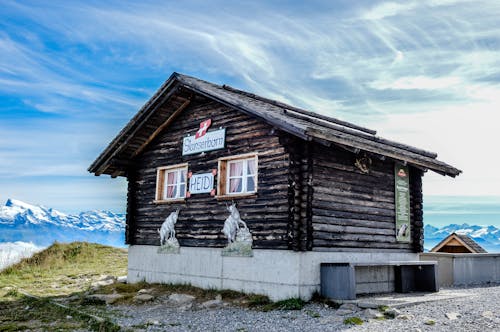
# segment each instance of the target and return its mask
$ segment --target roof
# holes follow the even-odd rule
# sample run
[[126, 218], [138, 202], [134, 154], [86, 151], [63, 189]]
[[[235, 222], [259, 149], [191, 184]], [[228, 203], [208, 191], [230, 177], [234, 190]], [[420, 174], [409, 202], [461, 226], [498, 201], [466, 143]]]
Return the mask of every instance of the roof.
[[438, 244], [429, 251], [434, 252], [438, 252], [442, 248], [455, 239], [457, 241], [466, 248], [472, 253], [487, 253], [487, 251], [483, 248], [476, 242], [472, 238], [465, 234], [452, 233], [444, 239]]
[[170, 77], [130, 121], [92, 164], [88, 170], [96, 175], [107, 174], [114, 176], [124, 175], [126, 167], [131, 160], [140, 153], [153, 138], [168, 126], [179, 113], [188, 106], [190, 101], [190, 97], [182, 97], [181, 92], [185, 95], [187, 91], [192, 93], [199, 94], [262, 120], [290, 134], [309, 141], [316, 141], [328, 146], [335, 145], [356, 153], [363, 151], [396, 160], [424, 170], [428, 169], [444, 175], [448, 175], [454, 177], [460, 174], [460, 170], [436, 159], [437, 154], [376, 136], [376, 131], [347, 122], [292, 106], [224, 85], [218, 85], [193, 77], [177, 73], [173, 73]]

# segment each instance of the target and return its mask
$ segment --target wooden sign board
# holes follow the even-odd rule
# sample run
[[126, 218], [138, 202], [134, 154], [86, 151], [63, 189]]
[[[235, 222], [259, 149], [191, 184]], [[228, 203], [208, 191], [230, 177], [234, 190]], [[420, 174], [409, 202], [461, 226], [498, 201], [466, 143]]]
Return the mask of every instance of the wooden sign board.
[[409, 171], [408, 167], [398, 163], [395, 163], [395, 195], [396, 229], [396, 240], [399, 242], [409, 243], [411, 238], [410, 229], [410, 199], [409, 176]]

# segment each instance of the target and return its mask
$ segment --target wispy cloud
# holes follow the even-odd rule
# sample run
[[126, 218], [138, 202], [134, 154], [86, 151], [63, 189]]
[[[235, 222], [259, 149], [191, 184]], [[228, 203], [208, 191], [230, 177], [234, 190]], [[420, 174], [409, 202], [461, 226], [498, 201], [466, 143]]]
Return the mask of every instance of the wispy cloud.
[[[443, 159], [455, 163], [466, 172], [454, 182], [460, 185], [452, 192], [466, 192], [470, 188], [479, 193], [481, 189], [472, 182], [485, 184], [488, 177], [480, 175], [475, 180], [467, 174], [480, 174], [477, 159], [492, 150], [492, 142], [500, 141], [500, 134], [490, 126], [498, 116], [495, 109], [500, 96], [500, 5], [493, 1], [432, 0], [428, 1], [376, 1], [369, 4], [316, 2], [314, 6], [289, 5], [285, 7], [275, 3], [240, 2], [236, 3], [185, 1], [181, 3], [148, 1], [139, 3], [125, 1], [72, 3], [61, 1], [42, 3], [5, 1], [0, 16], [0, 97], [9, 100], [0, 112], [0, 159], [0, 177], [13, 169], [16, 176], [74, 174], [88, 163], [172, 71], [185, 72], [214, 82], [225, 83], [273, 98], [378, 129], [380, 134], [440, 152]], [[22, 137], [26, 130], [12, 123], [26, 121], [26, 114], [36, 111], [39, 118], [52, 120], [53, 126], [30, 118], [30, 125], [38, 128], [34, 133], [46, 141], [33, 142], [22, 138], [16, 143], [9, 138]], [[71, 151], [71, 144], [58, 142], [84, 142], [93, 149], [61, 156], [59, 151]], [[442, 187], [437, 179], [429, 191], [443, 193]], [[71, 130], [52, 133], [72, 122]], [[36, 156], [37, 163], [27, 163], [31, 156]], [[473, 159], [466, 151], [474, 151]], [[49, 160], [58, 160], [53, 166]]]

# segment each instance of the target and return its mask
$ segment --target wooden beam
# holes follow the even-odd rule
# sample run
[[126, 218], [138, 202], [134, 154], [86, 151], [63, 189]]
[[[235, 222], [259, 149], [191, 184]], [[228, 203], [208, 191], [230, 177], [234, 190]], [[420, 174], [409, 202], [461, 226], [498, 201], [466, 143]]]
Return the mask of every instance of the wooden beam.
[[[99, 168], [95, 172], [96, 176], [97, 175], [103, 174], [108, 167], [110, 162], [130, 141], [135, 135], [142, 126], [156, 111], [165, 102], [178, 92], [178, 87], [173, 87], [165, 96], [161, 97], [161, 94], [155, 101], [156, 104], [152, 110], [149, 105], [144, 111], [144, 114], [141, 114], [143, 117], [132, 132], [129, 133], [124, 129], [106, 149], [96, 162], [100, 164]], [[126, 128], [130, 125], [129, 131], [133, 129], [133, 121], [140, 121], [134, 117], [129, 123]], [[106, 153], [112, 153], [103, 161], [101, 161], [101, 156]], [[118, 143], [119, 139], [123, 139], [121, 138], [125, 138], [122, 143]], [[157, 99], [162, 98], [160, 100]], [[110, 149], [114, 148], [114, 150]]]
[[189, 105], [193, 96], [191, 95], [183, 104], [168, 117], [166, 121], [155, 130], [137, 150], [133, 153], [132, 158], [136, 156], [141, 153], [148, 144], [162, 131], [169, 125], [170, 125], [175, 118]]
[[358, 148], [362, 150], [376, 154], [380, 154], [393, 159], [430, 169], [438, 173], [443, 173], [453, 177], [461, 173], [461, 171], [440, 161], [404, 150], [388, 146], [382, 146], [375, 142], [339, 132], [318, 130], [317, 128], [308, 127], [306, 133], [311, 136], [327, 140], [329, 140], [338, 144], [349, 146], [353, 148]]
[[115, 178], [121, 175], [122, 171], [123, 170], [117, 169], [119, 170], [115, 170], [111, 175], [111, 178]]

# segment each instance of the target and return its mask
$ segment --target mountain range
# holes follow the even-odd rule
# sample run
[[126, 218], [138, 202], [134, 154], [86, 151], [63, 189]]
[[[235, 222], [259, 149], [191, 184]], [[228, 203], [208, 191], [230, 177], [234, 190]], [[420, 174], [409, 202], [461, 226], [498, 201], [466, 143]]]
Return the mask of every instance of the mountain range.
[[107, 211], [94, 211], [82, 212], [75, 215], [62, 213], [54, 209], [29, 204], [18, 200], [8, 199], [5, 205], [0, 208], [0, 242], [14, 242], [18, 241], [31, 242], [38, 246], [47, 246], [51, 244], [55, 241], [62, 242], [83, 241], [94, 242], [108, 245], [124, 247], [125, 215], [112, 213]]
[[500, 252], [500, 229], [493, 226], [486, 226], [470, 225], [466, 223], [462, 224], [451, 224], [440, 228], [427, 224], [424, 228], [424, 245], [425, 249], [429, 250], [431, 249], [447, 236], [452, 233], [464, 234], [470, 237], [480, 245], [488, 252]]
[[[29, 204], [18, 200], [8, 199], [5, 206], [0, 207], [0, 242], [14, 242], [18, 241], [31, 242], [38, 246], [47, 246], [56, 241], [60, 242], [83, 241], [95, 242], [115, 246], [124, 246], [125, 215], [104, 211], [92, 211], [84, 212], [74, 215], [62, 213], [54, 209]], [[493, 226], [481, 226], [465, 224], [452, 224], [440, 228], [427, 224], [424, 229], [425, 249], [429, 250], [450, 234], [454, 232], [468, 235], [489, 252], [500, 252], [500, 229]]]

